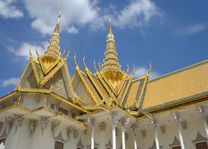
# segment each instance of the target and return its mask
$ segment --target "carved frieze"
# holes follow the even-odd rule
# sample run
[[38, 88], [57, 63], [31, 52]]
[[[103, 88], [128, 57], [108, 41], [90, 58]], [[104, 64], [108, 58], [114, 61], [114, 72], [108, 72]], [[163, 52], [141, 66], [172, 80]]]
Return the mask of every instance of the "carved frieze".
[[29, 123], [29, 129], [30, 137], [32, 135], [37, 127], [37, 120], [30, 120]]
[[60, 124], [60, 122], [58, 121], [53, 121], [51, 124], [51, 128], [52, 136], [54, 136], [56, 131], [57, 131], [57, 129]]
[[100, 124], [99, 122], [99, 127], [100, 131], [105, 131], [106, 129], [107, 124], [105, 122], [101, 122]]
[[15, 133], [16, 133], [19, 127], [22, 126], [22, 125], [24, 118], [17, 118], [15, 121]]

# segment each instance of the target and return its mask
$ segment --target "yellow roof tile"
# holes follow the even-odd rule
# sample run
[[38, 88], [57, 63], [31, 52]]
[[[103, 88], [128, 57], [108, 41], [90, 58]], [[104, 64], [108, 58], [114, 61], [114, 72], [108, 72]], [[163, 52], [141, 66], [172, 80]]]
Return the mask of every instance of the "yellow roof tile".
[[190, 66], [177, 71], [171, 73], [149, 81], [147, 84], [146, 92], [143, 103], [143, 107], [142, 108], [144, 109], [156, 106], [163, 104], [192, 96], [203, 93], [208, 91], [208, 61], [203, 61], [203, 62], [196, 64]]

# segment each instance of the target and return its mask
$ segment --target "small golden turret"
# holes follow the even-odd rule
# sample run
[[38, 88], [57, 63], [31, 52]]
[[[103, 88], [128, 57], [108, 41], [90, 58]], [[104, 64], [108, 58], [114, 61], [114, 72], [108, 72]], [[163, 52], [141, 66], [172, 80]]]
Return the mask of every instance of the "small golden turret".
[[54, 30], [53, 34], [52, 34], [50, 42], [48, 48], [47, 46], [47, 50], [46, 50], [44, 55], [47, 56], [57, 58], [61, 57], [60, 56], [60, 51], [59, 53], [60, 48], [59, 43], [59, 29], [60, 31], [59, 27], [61, 15], [59, 15], [58, 18], [57, 23]]
[[118, 59], [118, 55], [116, 51], [116, 48], [115, 41], [112, 29], [112, 22], [110, 18], [109, 22], [109, 26], [107, 38], [106, 43], [106, 49], [104, 62], [102, 66], [102, 69], [101, 69], [103, 73], [110, 71], [113, 72], [120, 72], [121, 70], [120, 65]]

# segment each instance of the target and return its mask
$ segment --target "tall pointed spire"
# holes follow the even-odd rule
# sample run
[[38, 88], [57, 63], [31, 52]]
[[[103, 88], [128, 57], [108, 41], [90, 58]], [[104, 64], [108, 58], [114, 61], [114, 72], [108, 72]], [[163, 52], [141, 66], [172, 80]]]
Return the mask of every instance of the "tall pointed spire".
[[117, 72], [121, 71], [120, 65], [118, 59], [118, 55], [116, 51], [116, 47], [113, 33], [112, 28], [112, 21], [113, 20], [109, 19], [109, 25], [107, 38], [106, 42], [106, 46], [105, 57], [104, 62], [102, 68], [102, 72], [106, 72], [109, 71], [113, 72]]
[[59, 53], [60, 48], [59, 43], [59, 30], [60, 30], [59, 28], [61, 16], [61, 14], [59, 14], [56, 26], [55, 27], [54, 31], [51, 37], [51, 39], [46, 51], [45, 52], [45, 56], [51, 56], [49, 57], [59, 58], [60, 56], [60, 51]]

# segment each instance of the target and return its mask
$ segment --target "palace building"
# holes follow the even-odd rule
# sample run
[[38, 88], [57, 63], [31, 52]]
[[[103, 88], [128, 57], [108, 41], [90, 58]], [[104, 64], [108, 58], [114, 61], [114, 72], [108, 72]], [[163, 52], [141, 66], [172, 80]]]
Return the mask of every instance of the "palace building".
[[109, 25], [106, 43], [105, 57], [102, 64], [98, 64], [94, 63], [94, 70], [89, 70], [83, 57], [84, 70], [81, 70], [76, 61], [76, 56], [74, 56], [75, 71], [72, 77], [66, 63], [69, 54], [60, 53], [59, 36], [59, 31], [60, 15], [53, 33], [49, 44], [43, 55], [37, 54], [37, 59], [29, 52], [30, 58], [24, 70], [14, 91], [0, 98], [0, 144], [6, 149], [103, 149], [208, 149], [208, 119], [207, 115], [208, 111], [208, 60], [204, 61], [161, 76], [154, 79], [149, 79], [149, 75], [151, 68], [142, 76], [138, 78], [134, 78], [134, 71], [130, 73], [128, 70], [123, 71], [120, 65], [115, 42], [115, 38], [113, 34], [111, 21], [109, 21]]

